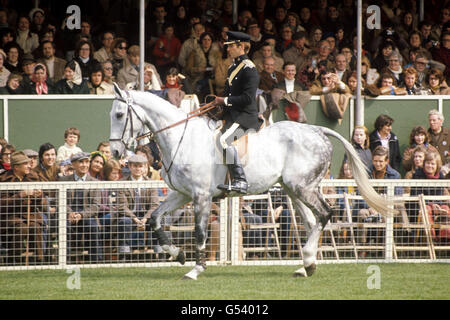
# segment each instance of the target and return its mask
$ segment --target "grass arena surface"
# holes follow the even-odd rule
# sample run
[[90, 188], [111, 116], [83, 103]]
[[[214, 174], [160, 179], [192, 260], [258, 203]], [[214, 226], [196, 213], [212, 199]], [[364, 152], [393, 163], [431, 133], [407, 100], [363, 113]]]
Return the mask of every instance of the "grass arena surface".
[[[309, 278], [292, 278], [297, 266], [209, 266], [197, 281], [181, 281], [182, 276], [189, 271], [191, 267], [145, 268], [94, 268], [80, 269], [80, 289], [68, 289], [68, 279], [72, 274], [64, 270], [0, 271], [0, 299], [7, 300], [23, 299], [38, 300], [87, 300], [102, 299], [191, 300], [263, 300], [354, 299], [368, 299], [372, 300], [383, 299], [450, 299], [450, 264], [383, 264], [319, 264], [314, 275]], [[380, 289], [368, 289], [368, 279], [374, 273], [368, 272], [372, 266], [379, 270]]]

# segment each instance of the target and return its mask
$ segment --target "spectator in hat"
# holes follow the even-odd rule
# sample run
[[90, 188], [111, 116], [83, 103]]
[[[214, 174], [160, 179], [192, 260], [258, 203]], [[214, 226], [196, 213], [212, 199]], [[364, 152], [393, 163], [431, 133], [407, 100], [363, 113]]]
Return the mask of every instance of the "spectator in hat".
[[[5, 190], [0, 193], [0, 212], [2, 216], [2, 224], [6, 225], [2, 230], [2, 234], [6, 234], [12, 250], [12, 256], [16, 262], [21, 262], [21, 255], [25, 250], [24, 243], [27, 243], [27, 250], [33, 250], [36, 254], [36, 263], [44, 263], [45, 248], [46, 239], [45, 222], [46, 218], [43, 213], [43, 194], [41, 190], [37, 189], [28, 189], [26, 190]], [[11, 169], [0, 176], [0, 182], [4, 183], [13, 182], [39, 182], [38, 177], [31, 169], [30, 160], [23, 151], [17, 151], [11, 154]]]
[[89, 88], [86, 81], [82, 79], [81, 70], [78, 63], [74, 60], [67, 62], [64, 69], [64, 74], [63, 78], [56, 83], [55, 87], [58, 94], [90, 94]]
[[5, 87], [7, 83], [8, 78], [11, 73], [5, 66], [4, 68], [4, 63], [6, 60], [6, 54], [1, 48], [0, 50], [0, 87]]
[[35, 151], [31, 149], [24, 149], [23, 151], [26, 156], [30, 159], [30, 166], [31, 170], [33, 170], [37, 167], [38, 163], [37, 159], [38, 157], [38, 153]]
[[25, 92], [28, 94], [35, 94], [39, 95], [46, 94], [52, 94], [56, 93], [55, 90], [54, 84], [49, 78], [48, 80], [47, 71], [45, 65], [38, 63], [34, 68], [33, 73], [31, 77], [31, 82], [25, 85]]
[[302, 70], [306, 66], [307, 62], [307, 57], [310, 50], [306, 47], [307, 35], [304, 31], [300, 31], [293, 34], [292, 40], [293, 46], [283, 52], [283, 58], [285, 62], [294, 62], [297, 70]]
[[21, 73], [23, 77], [23, 84], [29, 84], [31, 83], [31, 79], [33, 75], [34, 69], [36, 65], [36, 61], [31, 54], [25, 54], [23, 57], [22, 64], [22, 68], [23, 72], [21, 72]]
[[[159, 205], [157, 190], [153, 188], [145, 188], [141, 185], [140, 187], [123, 189], [119, 190], [119, 214], [117, 223], [118, 227], [118, 250], [122, 257], [126, 254], [131, 253], [132, 239], [133, 230], [141, 234], [145, 230], [150, 231], [149, 221], [152, 213]], [[150, 179], [144, 175], [147, 169], [148, 161], [144, 155], [134, 155], [129, 158], [128, 163], [130, 171], [130, 176], [121, 179], [127, 181], [145, 181]]]
[[[67, 192], [67, 217], [68, 221], [67, 226], [68, 248], [68, 253], [73, 250], [87, 249], [89, 252], [88, 261], [97, 262], [103, 260], [103, 253], [101, 239], [100, 226], [98, 220], [98, 215], [101, 198], [97, 189], [79, 188], [81, 189], [69, 189]], [[74, 171], [73, 175], [59, 177], [59, 181], [74, 182], [79, 183], [97, 180], [89, 175], [90, 154], [85, 152], [80, 152], [72, 155], [71, 160]], [[84, 243], [81, 242], [83, 236]]]

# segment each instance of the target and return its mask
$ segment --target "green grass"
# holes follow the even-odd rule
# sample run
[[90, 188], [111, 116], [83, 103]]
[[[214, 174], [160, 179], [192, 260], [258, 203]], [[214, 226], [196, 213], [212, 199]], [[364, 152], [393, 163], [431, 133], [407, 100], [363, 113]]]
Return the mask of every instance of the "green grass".
[[180, 281], [181, 277], [191, 269], [189, 267], [151, 268], [122, 268], [81, 269], [80, 274], [81, 289], [67, 289], [67, 279], [72, 275], [63, 270], [6, 271], [0, 273], [0, 299], [82, 299], [86, 300], [97, 299], [130, 299], [213, 300], [222, 299], [257, 300], [261, 299], [276, 300], [333, 299], [449, 299], [450, 275], [450, 264], [378, 264], [381, 276], [381, 289], [367, 289], [367, 279], [371, 275], [367, 273], [368, 264], [340, 264], [338, 265], [319, 265], [314, 275], [309, 278], [293, 278], [291, 273], [298, 268], [291, 266], [209, 266], [205, 273], [200, 276], [198, 281]]

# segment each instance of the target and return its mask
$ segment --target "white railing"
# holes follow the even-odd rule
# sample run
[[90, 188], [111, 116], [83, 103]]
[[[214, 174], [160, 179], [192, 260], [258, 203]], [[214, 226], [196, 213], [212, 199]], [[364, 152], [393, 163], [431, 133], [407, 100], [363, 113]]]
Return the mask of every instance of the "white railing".
[[[450, 262], [450, 243], [436, 242], [436, 234], [450, 227], [449, 219], [430, 223], [421, 209], [429, 199], [450, 202], [450, 196], [411, 196], [407, 194], [395, 195], [395, 188], [430, 187], [450, 187], [450, 180], [433, 181], [425, 180], [371, 180], [373, 187], [385, 187], [386, 195], [399, 203], [410, 200], [416, 207], [418, 220], [414, 222], [401, 221], [401, 216], [388, 218], [378, 222], [357, 221], [351, 211], [350, 202], [360, 199], [358, 195], [353, 194], [329, 192], [325, 194], [325, 199], [340, 201], [343, 205], [342, 209], [334, 202], [335, 215], [325, 228], [319, 244], [318, 263], [391, 262]], [[208, 264], [256, 265], [261, 264], [300, 264], [302, 259], [302, 254], [298, 247], [304, 244], [306, 234], [300, 220], [296, 218], [289, 200], [276, 187], [267, 195], [223, 199], [217, 202], [218, 208], [214, 215], [216, 219], [209, 222]], [[15, 255], [11, 255], [13, 244], [10, 240], [0, 244], [3, 248], [0, 257], [0, 270], [35, 269], [50, 268], [63, 269], [75, 266], [93, 267], [162, 266], [178, 266], [177, 262], [171, 262], [166, 255], [158, 251], [155, 243], [151, 243], [151, 234], [149, 230], [143, 232], [143, 242], [127, 253], [125, 260], [118, 260], [122, 254], [118, 251], [120, 234], [111, 223], [111, 243], [104, 238], [102, 244], [104, 259], [97, 262], [88, 261], [93, 252], [84, 252], [80, 246], [74, 256], [68, 248], [68, 219], [67, 202], [73, 189], [94, 190], [115, 190], [119, 192], [128, 189], [142, 188], [160, 190], [160, 195], [151, 201], [164, 200], [163, 190], [167, 187], [163, 181], [132, 182], [128, 181], [113, 182], [94, 182], [4, 183], [0, 183], [0, 203], [8, 193], [13, 193], [17, 190], [41, 190], [55, 200], [49, 203], [56, 211], [53, 221], [48, 213], [48, 244], [44, 260], [37, 261], [38, 251], [31, 245], [33, 236], [23, 239]], [[194, 226], [193, 209], [189, 205], [184, 207], [181, 215], [171, 217], [170, 221], [164, 224], [164, 229], [176, 244], [186, 251], [187, 265], [194, 265]], [[321, 189], [351, 187], [356, 186], [353, 180], [324, 180], [321, 184]], [[10, 208], [3, 206], [0, 210], [4, 222]], [[2, 224], [0, 230], [4, 240], [8, 227]], [[244, 204], [251, 204], [252, 214], [242, 209]], [[366, 229], [368, 241], [362, 241], [360, 235]], [[21, 214], [25, 217], [27, 213], [27, 206], [23, 204]], [[51, 234], [51, 220], [57, 233]], [[85, 231], [83, 239], [90, 238], [89, 231]], [[133, 228], [133, 237], [140, 234]], [[281, 211], [276, 211], [279, 205], [285, 208]]]

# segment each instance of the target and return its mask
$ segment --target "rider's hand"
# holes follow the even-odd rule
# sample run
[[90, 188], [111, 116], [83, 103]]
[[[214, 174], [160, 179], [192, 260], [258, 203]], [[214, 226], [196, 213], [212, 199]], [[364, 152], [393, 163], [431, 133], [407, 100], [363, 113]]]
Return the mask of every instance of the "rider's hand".
[[224, 99], [226, 98], [223, 97], [216, 97], [214, 101], [214, 105], [225, 105]]

